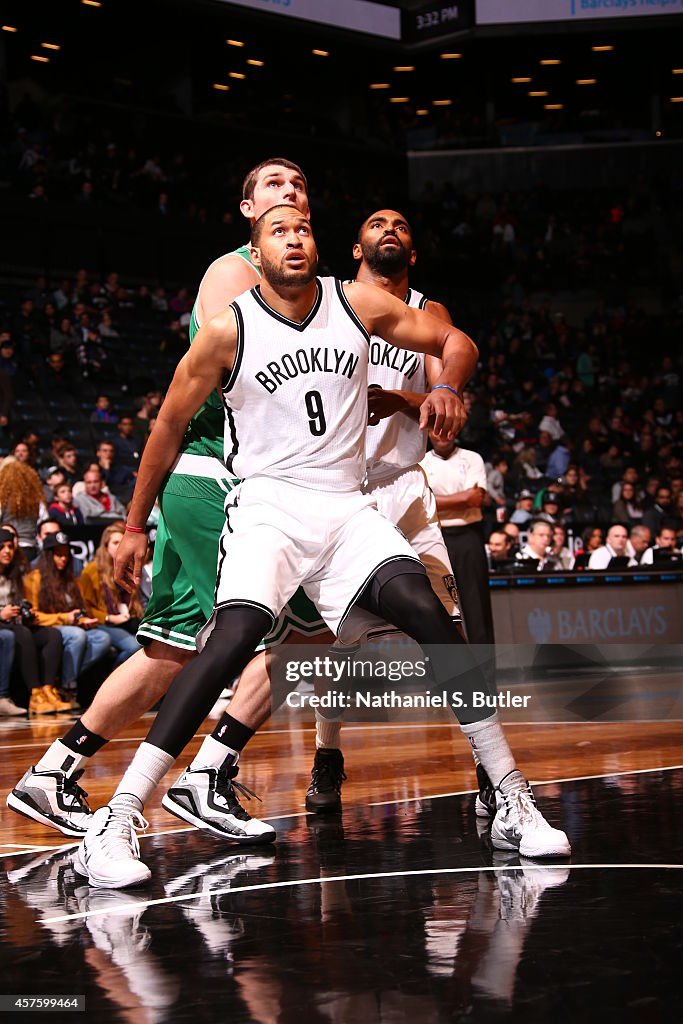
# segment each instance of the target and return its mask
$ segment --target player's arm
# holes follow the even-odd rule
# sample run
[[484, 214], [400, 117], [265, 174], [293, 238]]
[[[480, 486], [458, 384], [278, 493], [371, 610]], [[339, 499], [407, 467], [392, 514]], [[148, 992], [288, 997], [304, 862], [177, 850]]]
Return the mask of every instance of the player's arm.
[[[188, 423], [212, 391], [219, 387], [225, 375], [232, 367], [237, 341], [237, 327], [233, 309], [228, 309], [199, 330], [191, 347], [179, 363], [144, 450], [128, 515], [128, 525], [137, 530], [143, 529], [163, 482], [179, 451]], [[117, 551], [115, 562], [115, 580], [130, 592], [139, 584], [147, 544], [144, 533], [126, 532]]]
[[226, 254], [213, 262], [207, 270], [201, 283], [197, 298], [196, 312], [199, 324], [206, 324], [215, 316], [226, 309], [235, 298], [258, 283], [259, 275], [245, 260], [234, 254]]
[[[370, 425], [375, 425], [382, 419], [399, 412], [403, 413], [418, 422], [420, 416], [420, 409], [427, 395], [408, 391], [383, 389], [375, 386], [370, 386], [368, 394], [368, 421]], [[434, 356], [426, 356], [425, 365], [427, 380], [430, 388], [436, 383], [443, 369], [442, 360]], [[446, 307], [442, 304], [430, 300], [425, 307], [427, 311], [447, 324], [452, 325], [452, 320]]]
[[389, 293], [370, 285], [356, 282], [344, 286], [346, 297], [368, 332], [384, 338], [399, 348], [420, 352], [442, 360], [442, 370], [432, 387], [443, 386], [431, 392], [422, 404], [419, 423], [421, 429], [425, 429], [432, 418], [434, 431], [441, 437], [451, 438], [459, 432], [467, 418], [461, 395], [476, 366], [478, 351], [473, 341], [463, 332], [428, 312], [410, 307]]

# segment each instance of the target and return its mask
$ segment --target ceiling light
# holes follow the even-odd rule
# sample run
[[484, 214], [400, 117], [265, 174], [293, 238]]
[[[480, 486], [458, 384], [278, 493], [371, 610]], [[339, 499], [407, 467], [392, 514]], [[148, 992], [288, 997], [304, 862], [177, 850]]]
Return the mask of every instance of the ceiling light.
[[229, 72], [228, 74], [230, 78], [242, 80], [246, 78], [246, 76], [244, 73], [234, 72]]
[[97, 0], [81, 0], [82, 4], [88, 6], [98, 8], [102, 8], [102, 3]]
[[576, 85], [592, 85], [597, 84], [597, 79], [582, 79], [576, 80]]
[[454, 59], [462, 59], [462, 53], [441, 53], [440, 58], [445, 60]]
[[226, 40], [226, 44], [235, 47], [245, 47], [245, 42], [237, 40], [228, 38]]
[[511, 82], [516, 84], [525, 83], [530, 83], [533, 79], [530, 77], [512, 77]]
[[49, 43], [41, 43], [41, 47], [49, 50], [56, 51], [61, 51], [61, 46], [57, 44]]
[[527, 96], [534, 97], [544, 97], [548, 96], [548, 91], [544, 90], [538, 90], [534, 91], [529, 91]]
[[219, 91], [229, 91], [230, 87], [229, 85], [221, 83], [213, 83], [213, 89]]
[[676, 75], [683, 74], [683, 68], [674, 68], [673, 70], [672, 68], [672, 73]]
[[31, 60], [38, 62], [45, 62], [45, 63], [49, 62], [50, 58], [45, 56], [37, 55], [31, 55]]
[[409, 102], [410, 97], [390, 97], [390, 103], [405, 103]]
[[320, 49], [314, 49], [310, 52], [315, 55], [320, 56], [327, 57], [330, 55], [328, 51]]
[[609, 52], [614, 50], [614, 45], [595, 45], [591, 47], [593, 52]]
[[17, 33], [18, 29], [16, 27], [8, 25], [2, 25], [2, 31], [4, 31], [10, 33]]
[[544, 109], [549, 110], [559, 110], [564, 109], [564, 105], [560, 103], [553, 104], [544, 104]]
[[394, 72], [410, 72], [415, 71], [415, 66], [396, 66], [392, 68]]
[[544, 66], [559, 65], [563, 62], [559, 59], [542, 59], [539, 63]]
[[675, 97], [671, 97], [670, 100], [671, 103], [683, 103], [683, 96], [679, 96]]
[[422, 108], [415, 111], [416, 115], [421, 116], [428, 115], [430, 110]]
[[390, 89], [390, 83], [371, 83], [368, 87], [372, 90]]
[[264, 61], [255, 59], [247, 59], [246, 64], [257, 67], [262, 67], [266, 64]]
[[452, 105], [453, 101], [452, 99], [442, 99], [440, 100], [436, 100], [432, 101], [432, 105], [437, 106], [447, 106]]

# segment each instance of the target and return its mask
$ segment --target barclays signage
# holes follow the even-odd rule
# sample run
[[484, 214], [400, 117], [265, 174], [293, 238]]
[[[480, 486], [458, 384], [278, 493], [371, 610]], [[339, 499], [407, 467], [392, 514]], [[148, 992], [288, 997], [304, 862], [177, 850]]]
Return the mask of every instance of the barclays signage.
[[573, 608], [564, 607], [546, 608], [534, 607], [528, 612], [526, 621], [530, 636], [537, 644], [624, 641], [638, 642], [659, 640], [669, 632], [670, 628], [667, 613], [667, 607], [663, 604], [650, 605], [634, 605], [627, 607], [602, 606]]

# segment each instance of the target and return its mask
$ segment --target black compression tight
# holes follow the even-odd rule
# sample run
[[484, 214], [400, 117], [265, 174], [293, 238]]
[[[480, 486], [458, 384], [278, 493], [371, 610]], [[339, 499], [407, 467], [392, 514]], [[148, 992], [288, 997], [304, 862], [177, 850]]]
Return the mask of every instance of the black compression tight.
[[491, 691], [470, 647], [466, 644], [433, 590], [426, 575], [415, 573], [409, 565], [407, 573], [400, 573], [400, 562], [395, 562], [392, 568], [392, 574], [384, 581], [377, 577], [366, 588], [357, 602], [359, 606], [385, 619], [418, 642], [428, 656], [436, 685], [450, 693], [460, 690], [465, 707], [459, 708], [456, 715], [461, 725], [491, 717], [491, 708], [472, 708], [472, 696], [474, 692], [490, 695]]
[[265, 611], [245, 605], [235, 605], [217, 611], [214, 628], [201, 654], [181, 670], [169, 689], [146, 741], [177, 758], [187, 743], [193, 738], [227, 681], [239, 676], [251, 659], [258, 644], [271, 628], [272, 620]]

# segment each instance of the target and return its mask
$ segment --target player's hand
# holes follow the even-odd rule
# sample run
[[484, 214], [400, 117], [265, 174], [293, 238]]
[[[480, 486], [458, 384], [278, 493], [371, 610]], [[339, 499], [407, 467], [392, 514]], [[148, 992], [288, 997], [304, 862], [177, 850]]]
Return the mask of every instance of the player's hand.
[[440, 440], [451, 440], [457, 436], [467, 421], [467, 413], [463, 402], [461, 398], [445, 388], [440, 388], [427, 395], [420, 408], [419, 426], [421, 430], [430, 428]]
[[140, 584], [142, 570], [147, 552], [148, 543], [146, 534], [131, 533], [125, 532], [116, 552], [114, 562], [114, 576], [115, 582], [128, 592], [133, 593]]
[[405, 403], [401, 396], [395, 392], [385, 390], [378, 385], [370, 385], [368, 389], [368, 425], [377, 425], [381, 420], [405, 409]]

